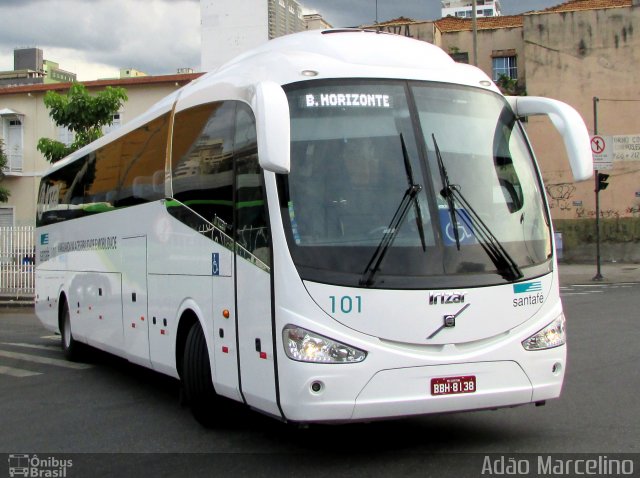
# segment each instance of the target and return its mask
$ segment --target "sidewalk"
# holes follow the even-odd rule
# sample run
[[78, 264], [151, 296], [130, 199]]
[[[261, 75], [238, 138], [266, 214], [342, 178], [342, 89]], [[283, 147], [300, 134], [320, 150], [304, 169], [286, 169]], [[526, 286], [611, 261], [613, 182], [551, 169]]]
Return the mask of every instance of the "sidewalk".
[[593, 278], [597, 272], [597, 267], [594, 261], [594, 264], [559, 264], [560, 285], [581, 284], [614, 283], [627, 282], [640, 282], [640, 264], [609, 262], [601, 263], [601, 269], [602, 281], [594, 281]]

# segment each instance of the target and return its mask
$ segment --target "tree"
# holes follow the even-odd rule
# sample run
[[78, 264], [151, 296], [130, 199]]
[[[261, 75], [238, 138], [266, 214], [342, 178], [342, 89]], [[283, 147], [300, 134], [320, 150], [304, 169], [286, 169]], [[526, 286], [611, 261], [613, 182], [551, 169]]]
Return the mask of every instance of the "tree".
[[[0, 183], [4, 178], [4, 168], [7, 166], [8, 158], [4, 151], [4, 143], [2, 139], [0, 139]], [[9, 191], [5, 187], [0, 186], [0, 203], [7, 202], [10, 195]]]
[[79, 83], [73, 83], [66, 96], [49, 90], [44, 97], [45, 106], [50, 110], [49, 114], [57, 126], [65, 126], [76, 135], [74, 142], [68, 146], [58, 141], [47, 138], [40, 138], [37, 148], [49, 162], [54, 163], [68, 155], [102, 136], [102, 127], [113, 124], [113, 115], [117, 113], [124, 102], [128, 99], [124, 88], [116, 87], [109, 87], [93, 96], [89, 94], [85, 86]]

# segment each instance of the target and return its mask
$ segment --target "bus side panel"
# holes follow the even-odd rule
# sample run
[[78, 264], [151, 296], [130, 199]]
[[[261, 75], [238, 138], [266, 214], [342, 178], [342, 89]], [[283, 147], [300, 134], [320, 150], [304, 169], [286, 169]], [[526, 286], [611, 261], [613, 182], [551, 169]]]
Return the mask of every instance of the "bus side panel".
[[122, 293], [122, 305], [124, 337], [126, 356], [129, 361], [151, 368], [149, 348], [149, 323], [147, 297], [147, 236], [138, 236], [136, 237], [127, 237], [122, 239], [122, 258], [123, 270]]
[[[234, 393], [227, 395], [238, 400], [237, 357], [235, 351], [235, 327], [230, 323], [234, 321], [234, 298], [232, 266], [233, 252], [168, 215], [165, 206], [160, 203], [157, 209], [148, 214], [152, 219], [148, 244], [149, 342], [151, 364], [154, 369], [177, 378], [180, 374], [176, 367], [176, 342], [180, 321], [188, 311], [195, 313], [203, 329], [208, 345], [214, 383], [217, 391], [220, 386], [215, 380], [220, 367], [217, 356], [223, 345], [229, 347], [229, 352], [224, 354], [224, 359], [230, 362], [229, 381], [224, 381]], [[221, 313], [225, 309], [230, 310], [230, 319], [225, 319]], [[223, 337], [219, 337], [221, 328], [224, 328]]]
[[121, 353], [124, 345], [123, 338], [122, 310], [121, 303], [121, 273], [106, 273], [88, 272], [86, 273], [76, 273], [73, 282], [81, 285], [82, 297], [81, 306], [77, 315], [77, 320], [82, 320], [86, 330], [86, 337], [89, 345], [114, 353]]
[[210, 351], [213, 343], [213, 328], [210, 311], [211, 307], [210, 287], [212, 279], [208, 276], [198, 276], [157, 274], [149, 274], [149, 343], [150, 357], [153, 368], [158, 371], [179, 378], [178, 371], [176, 367], [176, 345], [177, 333], [180, 321], [184, 316], [185, 312], [190, 311], [196, 315], [203, 329]]
[[35, 311], [37, 316], [45, 328], [52, 332], [59, 332], [58, 307], [58, 302], [61, 285], [64, 279], [65, 273], [60, 271], [37, 270], [35, 279], [36, 291]]

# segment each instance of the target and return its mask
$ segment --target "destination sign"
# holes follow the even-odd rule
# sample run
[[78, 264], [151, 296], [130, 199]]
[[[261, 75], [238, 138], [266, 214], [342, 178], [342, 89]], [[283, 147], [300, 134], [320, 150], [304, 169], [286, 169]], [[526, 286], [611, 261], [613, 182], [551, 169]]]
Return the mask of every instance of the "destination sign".
[[391, 96], [386, 94], [356, 93], [322, 93], [320, 94], [306, 94], [301, 100], [301, 106], [308, 108], [342, 107], [363, 108], [392, 108]]

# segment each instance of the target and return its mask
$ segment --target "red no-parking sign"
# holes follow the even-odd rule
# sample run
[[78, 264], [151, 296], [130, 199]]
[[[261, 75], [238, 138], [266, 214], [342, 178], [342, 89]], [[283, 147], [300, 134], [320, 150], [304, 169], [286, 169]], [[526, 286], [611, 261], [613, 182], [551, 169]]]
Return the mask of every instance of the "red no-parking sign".
[[604, 170], [613, 168], [613, 140], [611, 136], [595, 135], [591, 137], [591, 147], [593, 158], [593, 166], [594, 170]]

